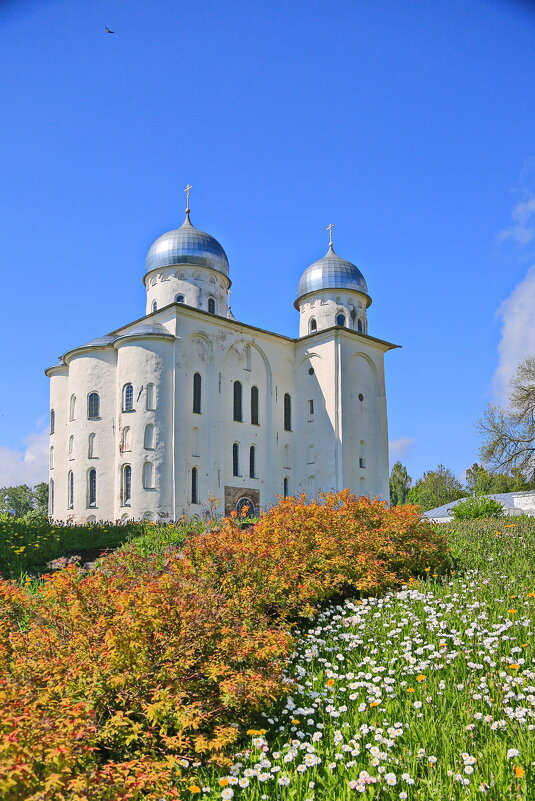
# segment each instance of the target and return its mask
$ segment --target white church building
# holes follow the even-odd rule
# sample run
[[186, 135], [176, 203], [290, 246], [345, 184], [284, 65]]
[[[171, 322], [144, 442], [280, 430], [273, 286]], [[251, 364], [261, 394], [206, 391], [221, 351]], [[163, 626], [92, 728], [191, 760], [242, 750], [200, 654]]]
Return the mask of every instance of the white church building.
[[365, 279], [357, 266], [335, 255], [331, 239], [326, 255], [306, 268], [299, 281], [295, 306], [299, 313], [299, 335], [294, 339], [235, 320], [229, 308], [229, 263], [224, 249], [214, 237], [193, 227], [188, 207], [183, 225], [158, 237], [148, 252], [145, 271], [146, 305], [145, 316], [65, 353], [58, 364], [45, 370], [51, 385], [49, 503], [50, 518], [60, 521], [85, 522], [135, 519], [162, 520], [199, 517], [210, 511], [222, 514], [247, 505], [256, 512], [277, 502], [278, 497], [305, 493], [312, 499], [319, 492], [350, 488], [355, 494], [389, 499], [388, 438], [383, 354], [396, 346], [368, 334], [367, 309], [371, 303]]

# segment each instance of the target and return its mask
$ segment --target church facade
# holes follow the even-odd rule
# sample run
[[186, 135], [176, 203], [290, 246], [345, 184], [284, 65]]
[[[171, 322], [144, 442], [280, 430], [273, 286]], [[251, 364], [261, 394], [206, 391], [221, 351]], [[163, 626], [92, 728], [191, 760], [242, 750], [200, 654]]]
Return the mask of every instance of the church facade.
[[371, 303], [364, 277], [355, 265], [335, 255], [331, 239], [327, 254], [303, 271], [294, 305], [299, 313], [299, 337], [290, 338], [237, 321], [229, 309], [229, 263], [224, 249], [212, 236], [193, 227], [188, 209], [182, 226], [159, 237], [148, 252], [145, 271], [146, 309], [144, 317], [65, 353], [58, 364], [45, 370], [51, 385], [49, 505], [52, 520], [82, 522], [142, 519], [157, 521], [224, 513], [247, 506], [252, 513], [276, 503], [277, 497], [305, 493], [312, 499], [318, 492], [348, 488], [357, 494], [389, 499], [388, 441], [384, 369], [384, 353], [396, 346], [368, 334], [367, 309]]

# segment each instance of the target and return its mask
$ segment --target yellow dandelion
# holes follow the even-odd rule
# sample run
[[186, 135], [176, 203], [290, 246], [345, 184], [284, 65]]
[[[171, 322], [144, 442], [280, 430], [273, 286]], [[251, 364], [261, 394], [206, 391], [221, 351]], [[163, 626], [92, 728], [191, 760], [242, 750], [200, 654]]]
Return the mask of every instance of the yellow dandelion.
[[191, 793], [196, 794], [201, 792], [201, 788], [199, 786], [192, 784], [194, 785], [190, 785], [188, 788]]
[[425, 674], [421, 674], [417, 676], [416, 679], [419, 682], [421, 682], [426, 680], [426, 676]]
[[370, 707], [375, 707], [379, 706], [379, 702], [378, 701], [374, 701], [370, 703]]
[[525, 774], [525, 770], [520, 766], [516, 766], [515, 764], [514, 771], [515, 775], [519, 778], [524, 776]]
[[328, 687], [332, 687], [334, 684], [335, 683], [334, 679], [329, 679], [326, 684], [327, 684]]
[[218, 780], [218, 784], [222, 787], [226, 787], [229, 783], [229, 782], [227, 778], [222, 778]]
[[515, 609], [509, 609], [508, 612], [510, 614], [516, 614], [517, 612], [517, 610]]
[[292, 724], [296, 725], [300, 723], [301, 722], [297, 719], [292, 719], [291, 722]]
[[510, 668], [514, 670], [518, 670], [520, 667], [520, 665], [518, 664], [512, 664], [511, 663]]
[[527, 597], [530, 598], [535, 597], [535, 592], [529, 592], [528, 594], [527, 592]]
[[415, 692], [414, 688], [408, 688], [405, 690], [409, 693], [411, 693]]

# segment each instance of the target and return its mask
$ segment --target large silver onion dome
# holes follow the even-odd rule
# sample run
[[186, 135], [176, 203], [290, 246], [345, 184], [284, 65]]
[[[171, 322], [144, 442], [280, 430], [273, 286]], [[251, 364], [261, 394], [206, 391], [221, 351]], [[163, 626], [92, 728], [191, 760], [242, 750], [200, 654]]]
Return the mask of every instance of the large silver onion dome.
[[190, 221], [189, 212], [187, 212], [183, 225], [179, 228], [168, 232], [159, 237], [152, 245], [147, 255], [146, 262], [146, 272], [169, 266], [183, 264], [196, 265], [209, 268], [220, 272], [228, 276], [229, 272], [229, 265], [225, 251], [218, 241], [210, 235], [195, 228]]
[[368, 295], [367, 284], [360, 270], [352, 263], [337, 256], [331, 243], [326, 255], [309, 266], [302, 275], [298, 285], [297, 298], [294, 305], [298, 308], [298, 302], [304, 295], [323, 289], [349, 289]]

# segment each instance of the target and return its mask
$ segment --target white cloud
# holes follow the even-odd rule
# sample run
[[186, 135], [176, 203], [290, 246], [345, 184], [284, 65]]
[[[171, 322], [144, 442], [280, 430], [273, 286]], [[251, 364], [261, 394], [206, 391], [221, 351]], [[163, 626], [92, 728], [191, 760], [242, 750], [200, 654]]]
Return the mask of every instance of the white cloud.
[[0, 487], [6, 487], [26, 484], [33, 486], [38, 483], [48, 480], [49, 438], [48, 430], [35, 432], [24, 438], [25, 448], [21, 450], [0, 446]]
[[525, 277], [513, 290], [510, 296], [503, 302], [498, 310], [498, 315], [502, 321], [501, 339], [498, 346], [499, 362], [493, 380], [495, 401], [502, 405], [507, 405], [510, 381], [516, 370], [517, 365], [527, 357], [535, 355], [535, 264], [528, 271]]
[[528, 198], [530, 199], [518, 203], [513, 210], [512, 215], [512, 224], [509, 228], [502, 230], [498, 236], [499, 242], [508, 239], [512, 239], [520, 245], [524, 245], [530, 242], [535, 236], [535, 198]]
[[415, 443], [415, 439], [407, 437], [401, 437], [389, 441], [389, 454], [391, 463], [401, 459], [411, 450]]

